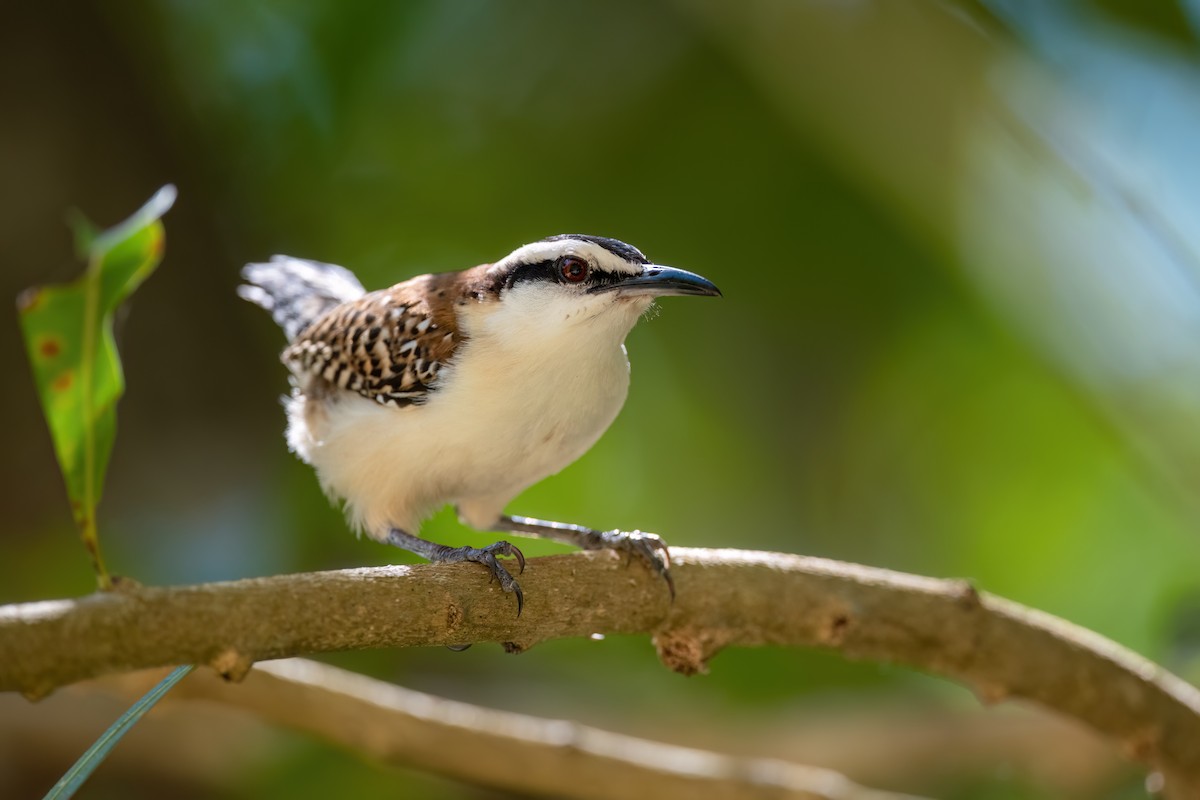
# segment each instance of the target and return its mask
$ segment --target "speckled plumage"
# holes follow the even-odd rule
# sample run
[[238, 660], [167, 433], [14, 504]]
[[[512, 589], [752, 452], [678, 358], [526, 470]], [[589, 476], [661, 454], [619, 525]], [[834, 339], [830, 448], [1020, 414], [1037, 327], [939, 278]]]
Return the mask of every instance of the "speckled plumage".
[[[337, 388], [353, 391], [382, 405], [400, 407], [422, 402], [435, 384], [442, 368], [449, 362], [462, 339], [452, 306], [470, 292], [470, 282], [460, 274], [422, 276], [334, 307], [305, 327], [283, 352], [282, 360], [304, 385], [319, 380]], [[448, 302], [432, 303], [438, 295]]]

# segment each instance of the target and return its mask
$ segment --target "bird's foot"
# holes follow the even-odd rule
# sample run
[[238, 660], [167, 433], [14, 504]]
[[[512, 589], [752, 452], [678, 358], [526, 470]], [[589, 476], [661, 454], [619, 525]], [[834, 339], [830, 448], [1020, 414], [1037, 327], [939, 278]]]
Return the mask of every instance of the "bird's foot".
[[477, 548], [466, 546], [455, 548], [439, 545], [429, 557], [431, 561], [438, 563], [473, 562], [481, 564], [488, 569], [494, 579], [498, 581], [503, 591], [515, 594], [517, 602], [517, 615], [520, 616], [523, 606], [523, 594], [519, 584], [502, 564], [497, 560], [497, 556], [507, 556], [516, 558], [519, 568], [518, 572], [523, 573], [525, 566], [525, 558], [520, 549], [506, 541], [500, 541], [482, 548]]
[[665, 581], [672, 601], [675, 597], [675, 586], [670, 570], [670, 558], [667, 546], [663, 540], [655, 534], [639, 531], [625, 532], [617, 530], [603, 531], [572, 524], [552, 522], [525, 517], [501, 516], [492, 530], [535, 536], [565, 543], [587, 550], [612, 549], [625, 553], [629, 558], [637, 557]]
[[629, 560], [635, 557], [639, 559], [666, 582], [672, 602], [675, 598], [675, 586], [670, 570], [670, 557], [668, 547], [662, 538], [655, 534], [636, 530], [628, 532], [617, 530], [594, 531], [594, 536], [585, 537], [581, 543], [584, 549], [612, 549], [625, 554]]

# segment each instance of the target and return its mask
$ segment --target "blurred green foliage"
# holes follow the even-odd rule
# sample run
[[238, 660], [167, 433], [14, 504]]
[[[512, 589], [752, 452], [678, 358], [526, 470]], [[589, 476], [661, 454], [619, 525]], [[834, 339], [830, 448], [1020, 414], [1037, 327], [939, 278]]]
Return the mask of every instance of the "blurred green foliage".
[[[286, 390], [278, 330], [232, 294], [240, 264], [279, 252], [349, 265], [369, 287], [494, 259], [522, 243], [563, 231], [627, 239], [656, 260], [705, 274], [725, 291], [720, 303], [668, 302], [629, 337], [634, 385], [622, 416], [587, 456], [514, 501], [513, 513], [660, 532], [672, 544], [763, 548], [829, 556], [936, 576], [954, 576], [1092, 628], [1194, 678], [1200, 579], [1193, 363], [1172, 360], [1160, 326], [1199, 308], [1184, 277], [1164, 283], [1162, 251], [1182, 276], [1194, 272], [1194, 232], [1172, 215], [1189, 207], [1173, 180], [1190, 179], [1190, 123], [1133, 125], [1178, 98], [1197, 54], [1191, 2], [1164, 16], [1150, 4], [1088, 3], [660, 3], [332, 2], [210, 4], [179, 1], [78, 6], [67, 16], [30, 6], [0, 34], [6, 74], [26, 76], [5, 93], [4, 172], [0, 238], [10, 246], [12, 293], [70, 260], [57, 243], [60, 209], [74, 203], [118, 217], [157, 184], [177, 182], [184, 198], [172, 215], [172, 267], [143, 288], [119, 333], [130, 383], [109, 481], [106, 548], [121, 571], [148, 582], [193, 581], [392, 561], [405, 555], [350, 537], [309, 470], [285, 453], [278, 396]], [[659, 669], [645, 639], [547, 643], [514, 660], [491, 648], [338, 654], [336, 662], [448, 696], [688, 743], [810, 760], [785, 732], [823, 708], [864, 715], [886, 707], [973, 709], [968, 692], [888, 665], [854, 664], [824, 653], [763, 650], [721, 653], [708, 676], [686, 680]], [[20, 422], [0, 471], [12, 516], [0, 559], [0, 592], [7, 601], [86, 592], [87, 576], [72, 555], [45, 438]], [[1036, 774], [1016, 754], [988, 769], [880, 783], [945, 797], [1138, 797], [1139, 781], [1119, 769], [1088, 777]], [[325, 796], [330, 786], [377, 786], [358, 763], [289, 738], [257, 774], [224, 777], [224, 793]], [[1146, 221], [1146, 208], [1170, 225], [1177, 248], [1129, 248], [1108, 239]], [[425, 530], [432, 539], [480, 545], [491, 540], [439, 514]], [[32, 420], [36, 399], [15, 381], [6, 419]], [[1129, 169], [1104, 183], [1087, 171], [1114, 152]], [[471, 791], [413, 776], [415, 790], [469, 797]], [[1066, 197], [1096, 212], [1086, 225], [1050, 201]], [[531, 557], [559, 547], [530, 541]], [[1131, 126], [1103, 141], [1115, 119]]]

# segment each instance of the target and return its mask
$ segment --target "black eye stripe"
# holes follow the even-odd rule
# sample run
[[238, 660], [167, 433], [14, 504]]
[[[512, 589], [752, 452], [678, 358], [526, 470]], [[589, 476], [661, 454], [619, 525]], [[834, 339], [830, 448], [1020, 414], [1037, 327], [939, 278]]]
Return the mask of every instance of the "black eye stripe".
[[514, 268], [507, 278], [505, 285], [509, 289], [520, 283], [538, 281], [590, 287], [612, 284], [624, 280], [628, 275], [591, 268], [588, 277], [582, 281], [574, 282], [568, 281], [560, 275], [558, 258], [527, 264], [521, 264]]
[[598, 270], [592, 270], [587, 279], [587, 280], [580, 282], [591, 287], [605, 286], [617, 283], [630, 277], [630, 275]]
[[506, 283], [508, 288], [512, 288], [516, 284], [529, 281], [556, 281], [555, 270], [556, 260], [546, 260], [540, 262], [518, 265], [509, 275]]

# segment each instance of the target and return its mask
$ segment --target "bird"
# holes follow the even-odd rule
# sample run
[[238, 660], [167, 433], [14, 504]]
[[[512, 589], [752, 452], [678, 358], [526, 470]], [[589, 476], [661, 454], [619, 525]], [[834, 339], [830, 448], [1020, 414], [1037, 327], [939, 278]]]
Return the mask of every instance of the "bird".
[[661, 296], [721, 296], [716, 285], [695, 273], [651, 262], [640, 250], [615, 238], [565, 233], [520, 246], [500, 260], [459, 271], [421, 275], [369, 293], [350, 270], [338, 265], [280, 255], [243, 267], [239, 296], [269, 311], [288, 339], [280, 358], [290, 373], [291, 393], [285, 398], [287, 446], [312, 467], [326, 495], [342, 503], [350, 527], [374, 540], [402, 548], [434, 562], [480, 563], [505, 592], [515, 594], [518, 617], [525, 601], [519, 582], [497, 558], [514, 558], [520, 575], [526, 567], [522, 550], [504, 539], [482, 548], [444, 545], [419, 537], [422, 522], [440, 508], [453, 504], [462, 523], [478, 530], [546, 538], [588, 549], [615, 549], [642, 560], [665, 581], [672, 600], [675, 594], [668, 550], [660, 536], [639, 531], [606, 530], [505, 514], [506, 507], [521, 491], [575, 462], [607, 431], [624, 404], [630, 383], [630, 367], [624, 342], [633, 327]]

